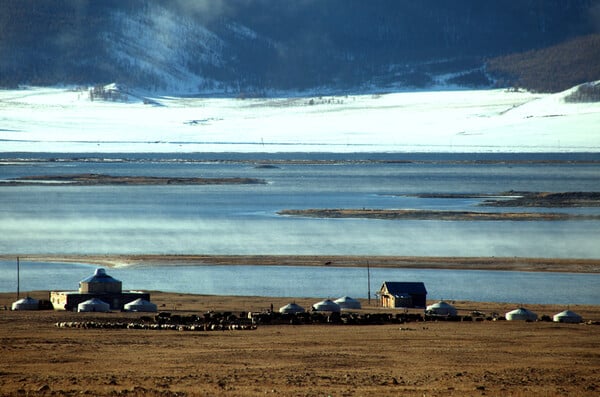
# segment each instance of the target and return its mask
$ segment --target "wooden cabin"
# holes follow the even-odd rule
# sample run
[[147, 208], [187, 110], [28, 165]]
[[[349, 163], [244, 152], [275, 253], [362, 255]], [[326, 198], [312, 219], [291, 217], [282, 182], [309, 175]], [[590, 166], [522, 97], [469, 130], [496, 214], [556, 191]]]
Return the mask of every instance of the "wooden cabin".
[[423, 282], [393, 282], [387, 281], [382, 284], [380, 289], [377, 293], [380, 305], [383, 307], [396, 308], [425, 308], [427, 291]]

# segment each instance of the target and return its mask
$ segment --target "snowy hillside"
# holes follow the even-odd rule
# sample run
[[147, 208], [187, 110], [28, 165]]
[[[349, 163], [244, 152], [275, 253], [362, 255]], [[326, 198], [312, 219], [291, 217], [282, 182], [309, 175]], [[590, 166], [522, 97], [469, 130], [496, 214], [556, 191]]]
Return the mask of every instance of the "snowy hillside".
[[536, 94], [503, 90], [410, 92], [380, 95], [246, 99], [160, 97], [145, 101], [132, 97], [126, 102], [90, 101], [88, 90], [32, 88], [21, 90], [0, 91], [0, 152], [317, 152], [580, 152], [600, 150], [600, 103], [566, 103], [563, 98], [571, 91], [557, 94]]
[[[391, 92], [430, 88], [442, 85], [447, 88], [521, 87], [552, 87], [535, 91], [560, 91], [573, 85], [600, 78], [597, 67], [600, 52], [584, 50], [597, 47], [596, 40], [585, 39], [586, 47], [572, 40], [597, 33], [600, 0], [538, 1], [504, 1], [456, 0], [449, 2], [434, 0], [407, 1], [381, 0], [376, 2], [348, 0], [306, 1], [259, 0], [255, 1], [194, 0], [68, 0], [54, 1], [20, 0], [0, 2], [0, 87], [96, 85], [113, 82], [158, 93], [260, 97], [287, 92], [329, 92], [360, 94], [366, 90]], [[534, 75], [538, 81], [520, 78], [524, 69], [532, 70], [531, 57], [543, 60]], [[549, 48], [548, 52], [529, 52]]]
[[131, 71], [139, 76], [139, 80], [152, 89], [160, 89], [164, 91], [183, 93], [196, 93], [212, 85], [202, 77], [202, 70], [193, 70], [189, 67], [194, 64], [207, 65], [217, 68], [223, 66], [222, 51], [225, 44], [220, 38], [187, 16], [183, 16], [156, 4], [150, 4], [142, 11], [126, 13], [118, 11], [111, 13], [115, 29], [105, 31], [102, 36], [105, 41], [106, 47], [111, 49], [110, 59], [122, 69]]

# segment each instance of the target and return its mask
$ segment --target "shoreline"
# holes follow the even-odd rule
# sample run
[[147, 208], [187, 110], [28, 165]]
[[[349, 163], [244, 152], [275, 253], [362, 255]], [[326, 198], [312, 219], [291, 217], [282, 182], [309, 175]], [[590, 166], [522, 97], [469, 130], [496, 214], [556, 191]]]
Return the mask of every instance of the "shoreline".
[[265, 180], [254, 178], [243, 178], [239, 177], [219, 178], [187, 177], [168, 177], [146, 176], [118, 176], [99, 174], [91, 174], [86, 174], [26, 176], [4, 180], [0, 186], [20, 186], [55, 185], [59, 184], [65, 186], [90, 186], [113, 185], [126, 185], [130, 186], [143, 185], [224, 185], [228, 184], [233, 185], [266, 184]]
[[155, 266], [159, 265], [186, 266], [238, 265], [251, 266], [297, 266], [352, 267], [427, 269], [480, 270], [535, 272], [600, 273], [600, 259], [560, 258], [493, 257], [459, 257], [387, 256], [347, 255], [199, 255], [129, 254], [80, 255], [68, 254], [63, 255], [27, 254], [23, 255], [17, 254], [13, 255], [1, 254], [0, 260], [15, 261], [18, 256], [21, 261], [76, 263], [104, 266], [110, 268], [130, 266]]
[[[220, 164], [245, 164], [254, 166], [269, 165], [274, 166], [297, 165], [392, 164], [404, 165], [409, 164], [487, 165], [551, 165], [564, 164], [595, 165], [600, 164], [600, 160], [593, 158], [578, 159], [574, 158], [531, 158], [532, 155], [560, 155], [596, 154], [595, 149], [581, 152], [562, 152], [558, 151], [542, 152], [500, 152], [505, 156], [498, 158], [477, 158], [471, 159], [451, 158], [457, 152], [399, 152], [395, 153], [381, 152], [308, 152], [315, 157], [298, 156], [285, 158], [287, 153], [256, 152], [243, 158], [235, 158], [235, 152], [202, 152], [198, 153], [182, 152], [93, 152], [79, 153], [73, 157], [70, 152], [27, 152], [26, 155], [15, 157], [14, 153], [24, 154], [17, 152], [6, 152], [0, 159], [0, 166], [15, 163], [42, 163], [46, 162], [63, 163], [79, 162], [100, 163], [141, 163], [149, 161], [161, 163], [174, 163], [178, 162]], [[393, 158], [351, 157], [362, 154], [393, 155]], [[448, 155], [451, 157], [425, 158], [415, 157], [415, 154], [422, 155]], [[328, 154], [344, 154], [345, 158], [328, 159], [322, 157]], [[492, 152], [476, 152], [461, 153], [484, 157]], [[62, 157], [43, 157], [48, 153], [66, 156]], [[131, 154], [144, 154], [148, 156], [141, 158], [132, 157]], [[529, 155], [529, 158], [511, 158], [515, 156]], [[162, 157], [165, 153], [174, 155], [167, 158]]]
[[394, 220], [431, 220], [454, 221], [533, 221], [600, 220], [600, 215], [587, 214], [589, 215], [561, 213], [537, 212], [493, 212], [434, 210], [385, 209], [347, 209], [287, 209], [276, 212], [278, 215], [295, 217], [316, 218], [326, 219], [329, 218], [337, 219], [342, 218], [365, 219]]

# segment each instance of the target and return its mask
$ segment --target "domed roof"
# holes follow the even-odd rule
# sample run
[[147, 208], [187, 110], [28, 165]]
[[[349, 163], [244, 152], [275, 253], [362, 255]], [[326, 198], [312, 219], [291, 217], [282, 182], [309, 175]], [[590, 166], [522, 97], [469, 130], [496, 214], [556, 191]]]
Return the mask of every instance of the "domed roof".
[[441, 301], [428, 306], [427, 306], [426, 310], [439, 315], [446, 315], [455, 316], [457, 315], [457, 311], [455, 307], [448, 303], [444, 301]]
[[90, 276], [81, 281], [81, 282], [88, 283], [120, 283], [120, 281], [110, 276], [106, 273], [105, 269], [101, 268], [97, 268], [92, 276]]
[[347, 296], [343, 296], [343, 297], [337, 299], [333, 302], [339, 305], [341, 309], [361, 309], [361, 303], [357, 300]]
[[558, 313], [553, 316], [553, 320], [554, 322], [575, 323], [579, 323], [583, 321], [582, 317], [576, 313], [570, 310], [565, 310], [562, 312]]
[[279, 310], [280, 313], [304, 313], [305, 309], [299, 305], [295, 303], [290, 303], [281, 307]]
[[505, 315], [506, 319], [510, 321], [513, 320], [532, 321], [536, 321], [537, 319], [537, 314], [525, 308], [522, 308], [522, 307], [506, 313]]
[[149, 312], [157, 312], [157, 305], [149, 301], [145, 300], [141, 298], [135, 300], [124, 305], [124, 309], [128, 311]]
[[336, 303], [330, 300], [331, 299], [327, 299], [316, 303], [312, 306], [313, 310], [318, 311], [322, 311], [339, 312], [341, 311], [341, 307]]
[[78, 304], [78, 312], [94, 311], [99, 312], [106, 312], [110, 311], [110, 305], [107, 303], [97, 298], [93, 298], [88, 300], [87, 300]]
[[14, 302], [14, 303], [29, 304], [36, 304], [40, 303], [35, 299], [28, 296], [27, 297], [20, 299]]
[[29, 297], [25, 297], [25, 298], [20, 299], [12, 303], [11, 309], [14, 310], [37, 310], [39, 307], [39, 301], [33, 298]]

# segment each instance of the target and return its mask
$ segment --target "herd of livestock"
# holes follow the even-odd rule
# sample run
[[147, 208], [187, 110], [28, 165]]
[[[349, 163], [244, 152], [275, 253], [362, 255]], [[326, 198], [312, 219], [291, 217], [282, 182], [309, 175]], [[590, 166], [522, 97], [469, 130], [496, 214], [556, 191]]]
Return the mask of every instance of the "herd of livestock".
[[270, 311], [264, 312], [243, 312], [238, 315], [231, 312], [207, 312], [202, 315], [183, 315], [161, 312], [153, 316], [142, 316], [136, 321], [110, 321], [106, 320], [70, 321], [57, 322], [55, 327], [64, 328], [71, 328], [94, 329], [102, 328], [115, 329], [172, 330], [183, 331], [254, 330], [260, 325], [289, 324], [293, 325], [308, 324], [335, 324], [358, 325], [397, 324], [428, 320], [421, 313], [349, 313], [330, 312], [281, 313]]
[[[473, 322], [506, 320], [505, 316], [500, 316], [495, 313], [489, 316], [479, 312], [475, 312], [462, 316], [442, 316], [429, 313], [389, 313], [323, 312], [281, 313], [272, 311], [256, 312], [241, 312], [238, 316], [232, 312], [215, 312], [211, 311], [200, 315], [192, 314], [188, 315], [172, 314], [168, 312], [160, 312], [153, 316], [145, 315], [134, 321], [112, 321], [108, 320], [68, 321], [56, 322], [55, 326], [61, 328], [108, 329], [168, 330], [177, 331], [215, 331], [238, 330], [255, 330], [260, 325], [278, 325], [287, 324], [291, 325], [314, 324], [365, 325], [400, 324], [425, 321], [450, 321]], [[538, 321], [553, 321], [549, 316], [542, 316]]]

